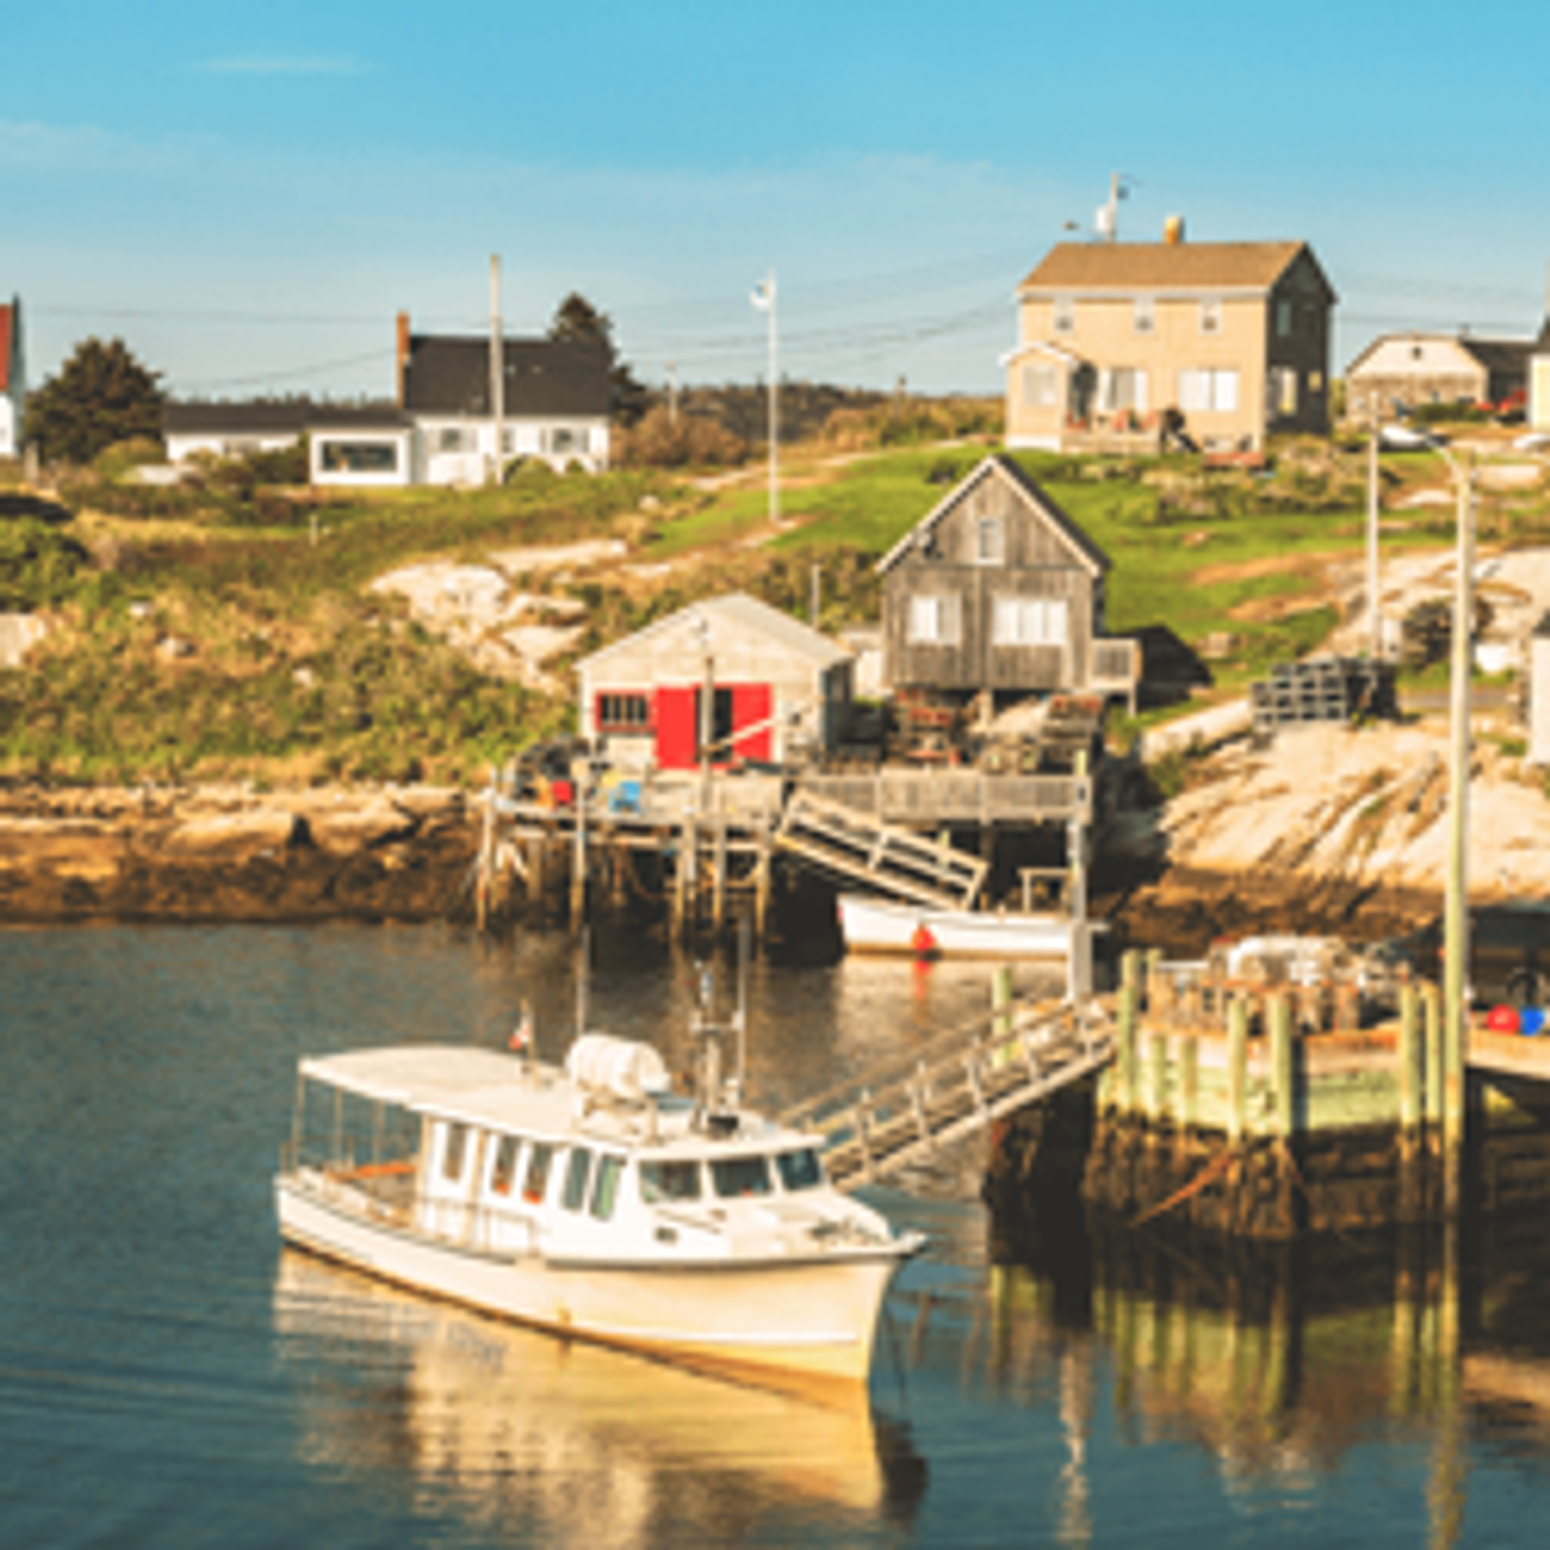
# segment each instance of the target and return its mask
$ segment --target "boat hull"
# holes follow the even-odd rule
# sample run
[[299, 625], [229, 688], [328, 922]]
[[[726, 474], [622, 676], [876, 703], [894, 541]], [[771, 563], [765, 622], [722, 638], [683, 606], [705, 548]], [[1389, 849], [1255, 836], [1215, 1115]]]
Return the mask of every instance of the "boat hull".
[[1011, 957], [1066, 959], [1071, 952], [1073, 925], [1067, 916], [1054, 914], [1022, 913], [989, 914], [922, 907], [842, 894], [838, 902], [840, 928], [850, 952], [1005, 959]]
[[869, 1374], [876, 1322], [891, 1279], [920, 1244], [913, 1238], [873, 1250], [846, 1249], [811, 1258], [651, 1263], [551, 1261], [539, 1253], [500, 1254], [443, 1241], [419, 1232], [370, 1220], [320, 1196], [294, 1177], [282, 1175], [275, 1183], [280, 1229], [285, 1241], [386, 1280], [511, 1320], [570, 1336], [660, 1355], [695, 1365], [793, 1374], [812, 1379], [864, 1382]]

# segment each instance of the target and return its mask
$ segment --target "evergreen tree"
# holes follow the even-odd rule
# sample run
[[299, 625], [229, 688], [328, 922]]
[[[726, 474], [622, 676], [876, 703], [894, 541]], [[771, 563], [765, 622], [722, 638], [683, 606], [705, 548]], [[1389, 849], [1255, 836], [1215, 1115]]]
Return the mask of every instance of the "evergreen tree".
[[58, 372], [27, 398], [26, 432], [44, 460], [87, 464], [109, 445], [136, 438], [161, 439], [163, 395], [156, 373], [146, 368], [119, 338], [105, 343], [93, 336], [80, 343]]
[[635, 423], [645, 414], [647, 390], [635, 377], [630, 366], [619, 358], [614, 341], [612, 320], [578, 292], [570, 292], [557, 308], [549, 330], [549, 338], [558, 341], [572, 340], [597, 342], [605, 350], [610, 364], [611, 394], [611, 412], [615, 421], [626, 427]]

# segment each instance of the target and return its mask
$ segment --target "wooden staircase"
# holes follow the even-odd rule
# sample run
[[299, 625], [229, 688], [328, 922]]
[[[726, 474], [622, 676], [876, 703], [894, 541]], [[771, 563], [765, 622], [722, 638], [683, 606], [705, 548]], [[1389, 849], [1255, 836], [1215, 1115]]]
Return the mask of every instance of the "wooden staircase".
[[846, 1191], [885, 1179], [928, 1158], [939, 1149], [1102, 1069], [1114, 1055], [1111, 1020], [1101, 1003], [1014, 1002], [941, 1039], [912, 1059], [876, 1068], [782, 1112], [781, 1123], [825, 1138], [824, 1164], [837, 1187]]
[[881, 894], [937, 908], [968, 909], [984, 883], [988, 863], [850, 806], [798, 790], [789, 798], [774, 836], [775, 844], [814, 865]]

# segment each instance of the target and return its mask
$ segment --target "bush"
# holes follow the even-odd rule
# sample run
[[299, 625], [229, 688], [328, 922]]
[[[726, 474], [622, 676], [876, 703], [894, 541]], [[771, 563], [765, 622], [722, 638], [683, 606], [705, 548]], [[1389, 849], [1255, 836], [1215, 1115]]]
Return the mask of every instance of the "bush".
[[655, 406], [632, 428], [614, 432], [613, 460], [621, 466], [666, 468], [735, 466], [744, 462], [748, 455], [748, 444], [714, 420], [699, 415], [681, 414], [674, 417], [666, 406]]
[[25, 611], [58, 606], [73, 592], [77, 572], [88, 563], [87, 551], [78, 541], [35, 517], [0, 522], [0, 611]]

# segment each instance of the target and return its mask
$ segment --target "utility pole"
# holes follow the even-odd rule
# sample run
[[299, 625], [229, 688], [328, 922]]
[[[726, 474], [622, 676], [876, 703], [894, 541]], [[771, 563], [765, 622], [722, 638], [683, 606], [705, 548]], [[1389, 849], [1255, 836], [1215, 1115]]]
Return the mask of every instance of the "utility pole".
[[1458, 490], [1456, 574], [1451, 652], [1449, 824], [1444, 927], [1444, 1029], [1443, 1120], [1445, 1213], [1456, 1217], [1461, 1205], [1469, 1015], [1468, 820], [1473, 592], [1474, 528], [1472, 467], [1452, 463]]
[[1375, 399], [1370, 407], [1371, 419], [1368, 455], [1367, 520], [1367, 588], [1369, 611], [1369, 657], [1375, 663], [1382, 658], [1383, 638], [1380, 606], [1379, 545], [1379, 420]]
[[503, 329], [501, 310], [501, 268], [499, 255], [492, 255], [490, 261], [490, 410], [493, 423], [494, 445], [492, 464], [492, 482], [498, 485], [502, 482], [503, 468], [504, 414]]
[[768, 315], [768, 433], [769, 455], [769, 516], [772, 526], [778, 526], [780, 521], [778, 475], [778, 395], [776, 277], [773, 268], [765, 281], [756, 286], [752, 296], [753, 305]]

